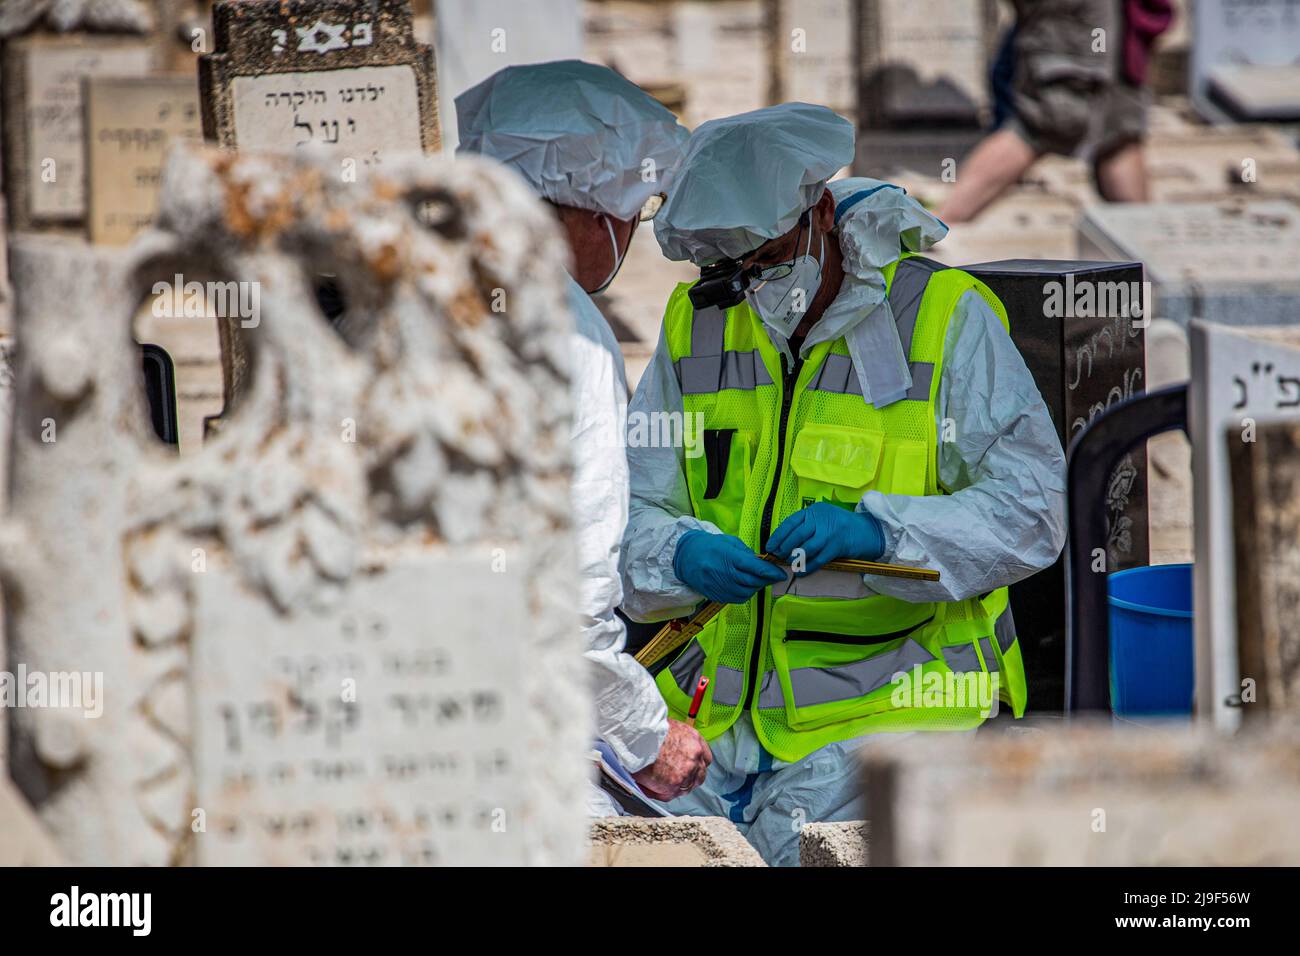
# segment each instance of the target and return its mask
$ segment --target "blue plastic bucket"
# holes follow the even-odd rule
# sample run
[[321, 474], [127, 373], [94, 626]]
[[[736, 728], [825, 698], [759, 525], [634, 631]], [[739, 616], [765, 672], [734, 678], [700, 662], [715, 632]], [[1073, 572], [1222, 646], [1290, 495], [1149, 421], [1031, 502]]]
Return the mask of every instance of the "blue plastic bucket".
[[1112, 709], [1118, 716], [1191, 716], [1194, 686], [1193, 613], [1192, 564], [1173, 564], [1134, 568], [1109, 575], [1110, 679]]

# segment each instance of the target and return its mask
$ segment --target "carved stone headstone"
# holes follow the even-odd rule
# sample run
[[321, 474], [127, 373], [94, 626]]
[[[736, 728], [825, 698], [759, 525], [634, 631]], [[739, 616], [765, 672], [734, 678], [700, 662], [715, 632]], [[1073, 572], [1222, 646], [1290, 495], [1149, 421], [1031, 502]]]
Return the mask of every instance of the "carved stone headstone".
[[[1235, 487], [1227, 452], [1232, 443], [1258, 440], [1258, 428], [1265, 422], [1300, 418], [1300, 330], [1290, 327], [1244, 329], [1197, 321], [1190, 327], [1191, 369], [1188, 410], [1193, 459], [1193, 523], [1195, 540], [1194, 603], [1196, 694], [1196, 714], [1225, 730], [1236, 728], [1241, 718], [1241, 678], [1254, 676], [1240, 671], [1233, 518]], [[1262, 635], [1248, 635], [1242, 642], [1258, 641]]]
[[1265, 325], [1291, 323], [1300, 312], [1300, 280], [1295, 273], [1296, 251], [1300, 246], [1300, 208], [1291, 202], [1258, 200], [1245, 202], [1145, 204], [1099, 204], [1086, 209], [1080, 221], [1080, 254], [1084, 257], [1141, 261], [1152, 284], [1153, 317], [1168, 318], [1185, 325], [1194, 318], [1232, 325]]
[[200, 86], [205, 137], [227, 148], [288, 153], [312, 143], [365, 169], [400, 151], [436, 151], [440, 146], [436, 77], [431, 47], [415, 41], [410, 4], [405, 0], [222, 0], [214, 6], [215, 51], [200, 58]]
[[855, 58], [855, 18], [857, 11], [855, 0], [769, 0], [769, 29], [774, 31], [771, 41], [774, 81], [773, 102], [801, 101], [824, 105], [846, 116], [855, 116], [858, 78]]
[[3, 52], [3, 93], [5, 182], [11, 228], [18, 231], [82, 226], [87, 213], [83, 87], [84, 76], [142, 76], [155, 66], [158, 48], [147, 39], [79, 34], [60, 36], [37, 34], [7, 40]]
[[1240, 675], [1252, 682], [1254, 693], [1243, 704], [1244, 719], [1271, 717], [1294, 722], [1300, 714], [1300, 422], [1260, 425], [1253, 442], [1242, 442], [1234, 432], [1227, 437], [1233, 484], [1233, 520]]
[[950, 0], [921, 4], [898, 0], [856, 0], [859, 74], [859, 124], [863, 129], [895, 126], [899, 124], [979, 125], [989, 107], [987, 72], [997, 42], [995, 4], [989, 0]]
[[[21, 349], [8, 516], [0, 540], [0, 565], [10, 606], [10, 658], [34, 671], [102, 673], [104, 713], [96, 720], [43, 708], [14, 711], [12, 775], [71, 861], [82, 863], [578, 863], [584, 850], [580, 804], [590, 723], [573, 605], [577, 584], [570, 538], [563, 242], [523, 184], [486, 163], [405, 157], [355, 185], [340, 185], [332, 159], [177, 150], [168, 165], [157, 225], [125, 251], [43, 236], [20, 236], [13, 249]], [[150, 433], [127, 329], [138, 302], [175, 294], [175, 275], [188, 282], [229, 283], [222, 337], [238, 389], [219, 431], [192, 457], [170, 455]], [[332, 327], [319, 312], [310, 282], [320, 268], [335, 274], [349, 305], [348, 322]]]
[[[1145, 346], [1142, 264], [1047, 260], [1006, 260], [963, 267], [988, 285], [1007, 308], [1011, 336], [1032, 373], [1058, 431], [1064, 450], [1089, 422], [1111, 405], [1145, 392]], [[1059, 710], [1064, 706], [1065, 562], [1062, 556], [1055, 564], [1011, 588], [1012, 607], [1025, 656], [1032, 708]], [[1143, 447], [1133, 449], [1116, 468], [1106, 489], [1098, 489], [1093, 507], [1105, 508], [1107, 519], [1106, 565], [1109, 572], [1148, 563], [1147, 455]]]
[[1190, 62], [1190, 92], [1197, 109], [1210, 120], [1300, 119], [1300, 65], [1296, 58], [1300, 43], [1300, 17], [1292, 0], [1197, 0], [1192, 24], [1193, 34]]
[[985, 134], [981, 128], [989, 116], [988, 73], [998, 42], [996, 7], [992, 0], [950, 0], [922, 4], [899, 0], [855, 0], [856, 115], [858, 132], [853, 174], [879, 178], [911, 171], [935, 178], [943, 174], [945, 161], [960, 161]]
[[85, 80], [86, 128], [89, 198], [88, 232], [92, 243], [124, 244], [151, 223], [156, 212], [163, 160], [167, 149], [175, 141], [198, 141], [202, 136], [196, 83], [191, 77], [152, 77], [144, 78], [89, 78]]
[[871, 866], [1293, 866], [1300, 861], [1300, 829], [1294, 825], [1294, 809], [1300, 798], [1299, 737], [1293, 727], [1236, 737], [1184, 730], [1122, 730], [1075, 725], [1028, 733], [922, 734], [908, 738], [905, 746], [887, 745], [865, 751], [866, 805], [871, 818]]

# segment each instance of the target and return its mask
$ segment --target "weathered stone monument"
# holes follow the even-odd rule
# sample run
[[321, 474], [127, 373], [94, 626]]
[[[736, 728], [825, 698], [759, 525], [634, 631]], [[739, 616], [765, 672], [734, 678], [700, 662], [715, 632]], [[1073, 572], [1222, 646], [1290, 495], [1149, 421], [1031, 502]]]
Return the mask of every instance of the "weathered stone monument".
[[357, 175], [393, 154], [412, 151], [432, 152], [440, 148], [436, 75], [431, 47], [415, 41], [409, 0], [223, 0], [214, 6], [215, 51], [199, 58], [204, 136], [228, 148], [289, 153], [311, 144], [353, 164], [350, 171]]
[[0, 87], [3, 91], [3, 165], [10, 228], [19, 231], [83, 227], [86, 214], [86, 184], [83, 79], [88, 76], [145, 75], [158, 64], [159, 48], [152, 31], [156, 23], [151, 5], [138, 2], [54, 5], [33, 0], [13, 0], [0, 13]]
[[718, 817], [686, 817], [664, 818], [615, 817], [594, 821], [590, 828], [591, 851], [588, 865], [602, 867], [762, 867], [767, 865], [730, 820]]
[[[1065, 449], [1092, 420], [1111, 406], [1145, 392], [1145, 308], [1142, 264], [1047, 260], [1007, 260], [962, 267], [986, 283], [1007, 308], [1011, 335], [1035, 379]], [[1011, 588], [1012, 610], [1025, 654], [1031, 707], [1059, 711], [1064, 705], [1066, 603], [1065, 556], [1055, 564]], [[1097, 489], [1092, 507], [1105, 509], [1107, 522], [1106, 571], [1113, 571], [1148, 563], [1147, 457], [1144, 447], [1136, 447], [1117, 465], [1106, 488]]]
[[[386, 156], [382, 173], [345, 186], [331, 157], [236, 156], [218, 151], [173, 153], [157, 224], [126, 251], [43, 236], [18, 236], [13, 247], [20, 352], [8, 511], [0, 538], [0, 566], [9, 614], [9, 664], [36, 673], [101, 675], [101, 715], [47, 707], [14, 709], [9, 772], [71, 862], [105, 864], [578, 863], [584, 846], [580, 805], [589, 727], [573, 603], [576, 587], [570, 543], [562, 244], [544, 211], [518, 182], [483, 163]], [[138, 303], [189, 295], [191, 281], [210, 299], [224, 290], [221, 341], [235, 391], [221, 428], [194, 457], [171, 456], [150, 433], [128, 330]], [[346, 328], [331, 327], [318, 309], [310, 277], [328, 267], [356, 312]]]
[[[1300, 419], [1300, 332], [1293, 327], [1237, 328], [1195, 321], [1190, 328], [1191, 372], [1188, 410], [1195, 480], [1193, 492], [1195, 545], [1194, 594], [1196, 657], [1196, 715], [1225, 730], [1237, 727], [1243, 713], [1244, 678], [1260, 684], [1266, 675], [1241, 670], [1242, 660], [1258, 661], [1259, 649], [1274, 639], [1264, 632], [1240, 631], [1236, 583], [1247, 569], [1234, 567], [1234, 507], [1240, 505], [1236, 480], [1228, 462], [1236, 444], [1257, 442], [1264, 423]], [[1259, 494], [1259, 485], [1254, 482], [1242, 492]], [[1257, 548], [1281, 546], [1266, 540], [1256, 543]], [[1248, 527], [1268, 516], [1256, 515]]]

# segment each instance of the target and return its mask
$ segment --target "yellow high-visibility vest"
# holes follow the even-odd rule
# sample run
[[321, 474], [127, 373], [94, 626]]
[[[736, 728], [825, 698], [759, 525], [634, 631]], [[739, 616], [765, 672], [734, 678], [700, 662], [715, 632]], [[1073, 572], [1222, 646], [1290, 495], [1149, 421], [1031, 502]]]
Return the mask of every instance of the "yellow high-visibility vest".
[[[913, 378], [907, 397], [879, 410], [865, 401], [844, 338], [818, 345], [788, 370], [756, 313], [744, 302], [728, 310], [692, 310], [684, 283], [670, 297], [665, 318], [665, 336], [683, 394], [683, 412], [702, 415], [704, 454], [684, 459], [693, 512], [759, 552], [784, 518], [813, 502], [827, 501], [852, 509], [867, 490], [903, 495], [939, 495], [936, 406], [947, 326], [959, 298], [974, 288], [1007, 324], [1005, 308], [991, 291], [971, 275], [909, 254], [884, 269], [890, 300]], [[729, 605], [660, 669], [655, 678], [673, 716], [684, 720], [700, 676], [710, 680], [695, 726], [707, 739], [715, 738], [749, 710], [762, 745], [777, 758], [792, 762], [827, 744], [874, 732], [971, 729], [987, 718], [990, 696], [1009, 704], [1017, 718], [1024, 713], [1027, 682], [1004, 588], [956, 602], [914, 603], [868, 592], [860, 575], [825, 570], [762, 590], [744, 604]]]

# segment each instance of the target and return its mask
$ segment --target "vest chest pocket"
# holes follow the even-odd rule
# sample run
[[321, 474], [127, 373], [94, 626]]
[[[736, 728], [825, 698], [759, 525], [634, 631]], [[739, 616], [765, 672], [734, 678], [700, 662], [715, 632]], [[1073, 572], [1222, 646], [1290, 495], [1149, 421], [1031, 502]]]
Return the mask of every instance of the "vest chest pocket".
[[[753, 443], [750, 433], [735, 429], [704, 429], [694, 460], [688, 459], [688, 474], [689, 488], [697, 517], [714, 523], [729, 533], [736, 533], [750, 475]], [[691, 456], [693, 449], [687, 448], [687, 455]]]
[[823, 424], [807, 424], [797, 435], [791, 456], [791, 467], [797, 478], [800, 496], [805, 505], [819, 500], [855, 506], [867, 490], [913, 495], [924, 495], [927, 449], [924, 441], [893, 438], [878, 430]]
[[800, 497], [806, 503], [821, 501], [855, 504], [876, 479], [879, 473], [885, 435], [880, 431], [820, 424], [809, 424], [804, 426], [796, 437], [791, 456], [791, 467], [797, 478]]

